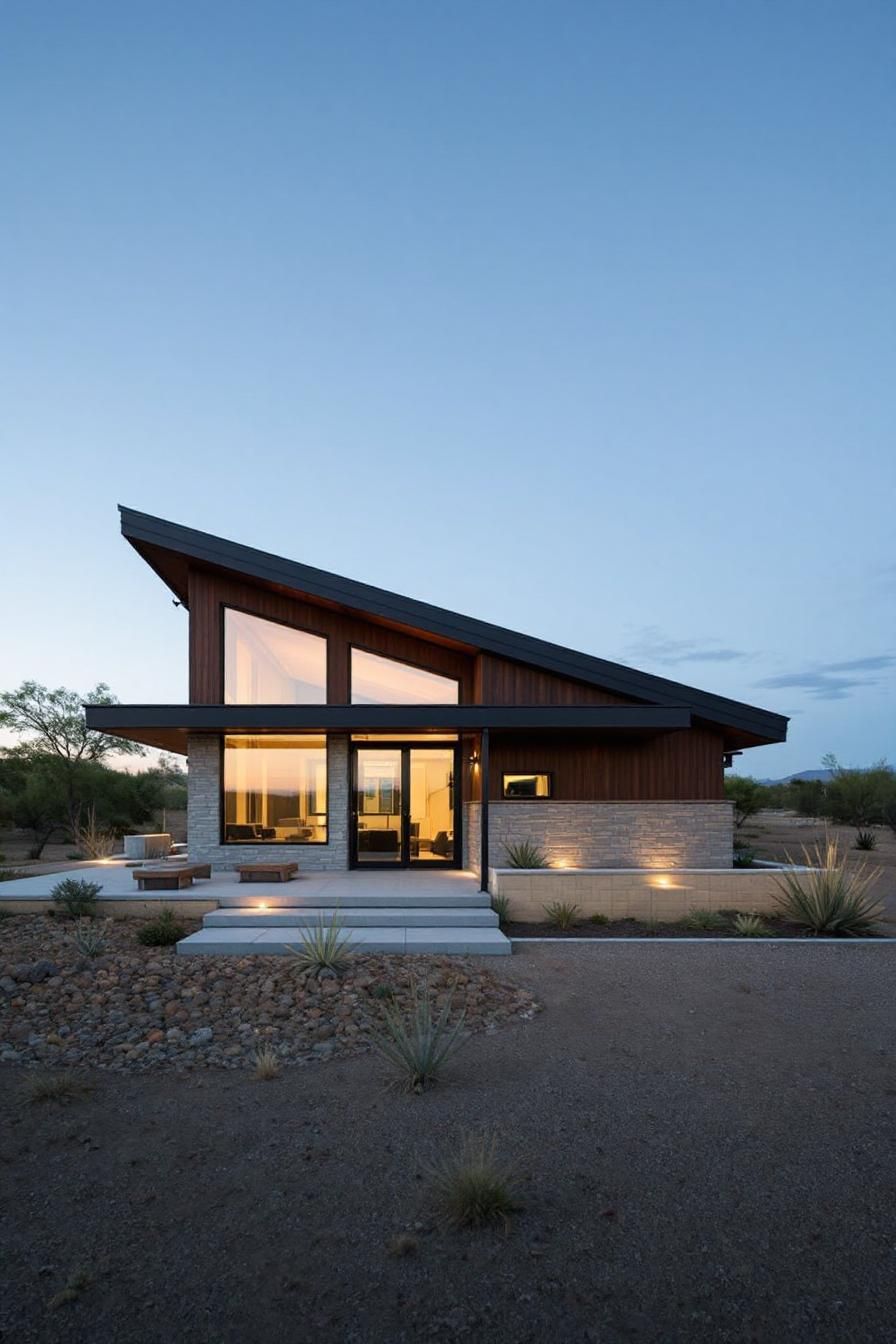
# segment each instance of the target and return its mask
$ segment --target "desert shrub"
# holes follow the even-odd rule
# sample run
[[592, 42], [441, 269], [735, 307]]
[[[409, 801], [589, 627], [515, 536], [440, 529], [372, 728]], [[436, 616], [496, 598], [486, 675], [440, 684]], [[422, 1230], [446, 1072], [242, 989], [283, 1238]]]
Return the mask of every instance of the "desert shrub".
[[733, 866], [736, 868], [748, 868], [752, 866], [756, 856], [755, 851], [745, 846], [735, 846], [733, 853]]
[[543, 907], [548, 923], [561, 930], [568, 930], [576, 926], [580, 910], [578, 905], [561, 902], [553, 902]]
[[21, 870], [9, 868], [0, 868], [0, 882], [8, 881], [12, 881], [27, 875]]
[[[811, 849], [803, 847], [802, 853], [808, 871], [784, 870], [775, 880], [779, 890], [775, 898], [783, 916], [814, 934], [824, 934], [832, 936], [868, 936], [874, 933], [876, 924], [883, 912], [882, 906], [868, 893], [882, 870], [868, 870], [864, 861], [849, 871], [840, 855], [837, 841], [829, 837]], [[795, 861], [788, 855], [788, 863]]]
[[96, 912], [97, 899], [103, 885], [83, 879], [67, 878], [56, 884], [51, 893], [52, 900], [59, 909], [72, 918], [92, 918]]
[[606, 925], [610, 923], [610, 919], [608, 915], [600, 912], [596, 912], [589, 916], [589, 922], [595, 925]]
[[719, 912], [700, 908], [689, 911], [683, 922], [685, 927], [696, 930], [718, 930], [725, 927], [726, 922], [724, 918]]
[[739, 913], [734, 916], [733, 923], [735, 932], [741, 937], [765, 937], [771, 933], [767, 926], [757, 913]]
[[546, 856], [539, 846], [531, 842], [526, 841], [515, 844], [504, 845], [508, 866], [515, 868], [527, 869], [544, 868], [548, 866]]
[[89, 1086], [71, 1071], [42, 1071], [27, 1074], [22, 1085], [22, 1097], [28, 1104], [41, 1104], [49, 1102], [65, 1103], [79, 1099], [89, 1092]]
[[102, 926], [88, 918], [80, 920], [73, 937], [76, 948], [85, 957], [93, 958], [101, 955], [107, 950], [108, 942], [106, 933]]
[[323, 970], [339, 975], [348, 967], [356, 946], [351, 938], [345, 934], [340, 919], [334, 915], [330, 923], [325, 924], [321, 915], [315, 925], [300, 930], [300, 946], [290, 949], [294, 956], [299, 970], [319, 976]]
[[499, 1157], [498, 1137], [468, 1136], [456, 1154], [441, 1158], [430, 1166], [429, 1175], [437, 1210], [444, 1220], [454, 1227], [478, 1227], [499, 1222], [506, 1226], [512, 1213], [521, 1207], [518, 1195], [518, 1183], [515, 1171], [507, 1162]]
[[491, 908], [499, 915], [499, 924], [502, 926], [508, 922], [510, 917], [510, 905], [508, 896], [498, 895], [494, 895], [491, 899]]
[[388, 1243], [388, 1253], [395, 1258], [403, 1258], [415, 1254], [418, 1248], [417, 1238], [410, 1234], [404, 1233], [394, 1236]]
[[256, 1051], [254, 1059], [255, 1066], [254, 1077], [260, 1081], [271, 1081], [280, 1076], [281, 1069], [279, 1057], [270, 1045], [260, 1046]]
[[766, 787], [750, 777], [738, 776], [729, 776], [724, 783], [725, 796], [733, 804], [734, 824], [736, 829], [740, 829], [747, 820], [768, 804], [768, 792]]
[[863, 829], [858, 831], [856, 837], [854, 844], [854, 848], [861, 851], [872, 851], [876, 849], [877, 845], [877, 837], [873, 831]]
[[465, 1013], [461, 1012], [455, 1021], [451, 1022], [451, 1000], [450, 995], [439, 1012], [434, 1016], [428, 985], [412, 980], [412, 1003], [406, 1012], [394, 1004], [383, 1008], [383, 1029], [374, 1032], [372, 1038], [373, 1047], [399, 1075], [409, 1090], [419, 1094], [438, 1079], [445, 1064], [464, 1042]]
[[79, 850], [88, 857], [96, 859], [109, 857], [115, 852], [117, 842], [114, 830], [98, 824], [95, 807], [90, 807], [87, 812], [86, 821], [75, 828], [73, 838]]
[[140, 928], [137, 934], [137, 941], [145, 946], [170, 946], [181, 940], [186, 935], [186, 929], [178, 920], [174, 910], [169, 906], [162, 906], [155, 918]]

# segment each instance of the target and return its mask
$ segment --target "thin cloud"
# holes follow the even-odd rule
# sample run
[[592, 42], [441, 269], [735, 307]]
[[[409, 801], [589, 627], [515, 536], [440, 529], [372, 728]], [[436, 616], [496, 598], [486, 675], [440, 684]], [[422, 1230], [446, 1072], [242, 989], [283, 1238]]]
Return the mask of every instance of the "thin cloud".
[[896, 655], [871, 655], [855, 659], [818, 665], [800, 672], [781, 674], [765, 678], [753, 684], [760, 689], [795, 689], [804, 691], [815, 699], [826, 700], [841, 700], [849, 698], [854, 692], [876, 686], [882, 678], [871, 674], [888, 671], [896, 666]]
[[745, 651], [721, 646], [714, 640], [701, 641], [673, 639], [667, 636], [657, 626], [648, 626], [641, 629], [625, 649], [624, 658], [627, 662], [640, 660], [669, 665], [685, 663], [725, 663], [744, 660], [753, 657]]

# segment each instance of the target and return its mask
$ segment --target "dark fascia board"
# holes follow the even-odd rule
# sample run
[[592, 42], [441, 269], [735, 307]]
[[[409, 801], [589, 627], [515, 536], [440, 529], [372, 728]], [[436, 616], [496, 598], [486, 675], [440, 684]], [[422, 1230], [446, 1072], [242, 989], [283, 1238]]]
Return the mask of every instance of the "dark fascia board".
[[510, 630], [258, 550], [119, 505], [122, 533], [139, 552], [141, 543], [171, 550], [203, 564], [281, 586], [355, 611], [407, 626], [480, 650], [659, 705], [684, 706], [709, 721], [737, 728], [773, 743], [786, 739], [787, 717]]
[[87, 728], [114, 735], [117, 730], [181, 729], [190, 732], [247, 732], [344, 731], [348, 732], [479, 731], [483, 728], [513, 730], [595, 730], [664, 732], [690, 728], [691, 712], [682, 707], [627, 706], [353, 705], [85, 705]]

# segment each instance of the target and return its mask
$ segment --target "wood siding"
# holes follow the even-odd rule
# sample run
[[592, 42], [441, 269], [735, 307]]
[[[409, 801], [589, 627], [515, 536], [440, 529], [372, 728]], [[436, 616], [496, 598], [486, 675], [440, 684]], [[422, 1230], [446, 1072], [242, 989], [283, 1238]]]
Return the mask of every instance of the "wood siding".
[[623, 704], [638, 703], [632, 699], [577, 680], [569, 679], [527, 665], [481, 653], [476, 659], [474, 690], [475, 703], [502, 705], [534, 705]]
[[515, 737], [491, 734], [489, 797], [496, 800], [501, 797], [502, 773], [524, 773], [549, 772], [552, 777], [552, 800], [601, 800], [716, 800], [724, 798], [723, 753], [723, 734], [706, 729], [696, 728], [623, 744], [617, 740], [564, 743], [549, 737]]
[[190, 634], [190, 704], [219, 704], [223, 702], [222, 629], [222, 607], [230, 606], [264, 618], [275, 620], [328, 638], [328, 703], [349, 704], [350, 649], [353, 644], [381, 655], [413, 663], [460, 682], [460, 702], [471, 703], [473, 692], [473, 657], [443, 645], [293, 597], [276, 593], [252, 583], [233, 580], [192, 568], [189, 586]]

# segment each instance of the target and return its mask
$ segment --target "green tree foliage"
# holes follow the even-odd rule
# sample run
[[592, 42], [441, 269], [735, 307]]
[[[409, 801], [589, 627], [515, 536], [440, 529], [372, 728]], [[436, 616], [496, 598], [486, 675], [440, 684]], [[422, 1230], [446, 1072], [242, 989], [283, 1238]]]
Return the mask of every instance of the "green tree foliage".
[[117, 703], [108, 686], [102, 682], [84, 696], [65, 688], [50, 689], [34, 681], [24, 681], [16, 691], [0, 693], [0, 727], [19, 735], [22, 740], [14, 750], [19, 757], [40, 769], [55, 767], [60, 773], [65, 785], [67, 820], [70, 831], [76, 832], [85, 799], [80, 795], [79, 786], [85, 766], [100, 764], [112, 755], [143, 755], [145, 750], [141, 745], [87, 729], [83, 705], [105, 705]]
[[883, 759], [865, 770], [842, 767], [834, 756], [827, 756], [824, 763], [834, 773], [826, 789], [826, 814], [835, 822], [864, 829], [872, 825], [885, 823], [892, 807], [896, 804], [896, 774]]
[[738, 776], [730, 776], [725, 779], [725, 796], [734, 805], [734, 822], [736, 830], [742, 828], [746, 821], [761, 809], [768, 806], [768, 788], [750, 777]]

